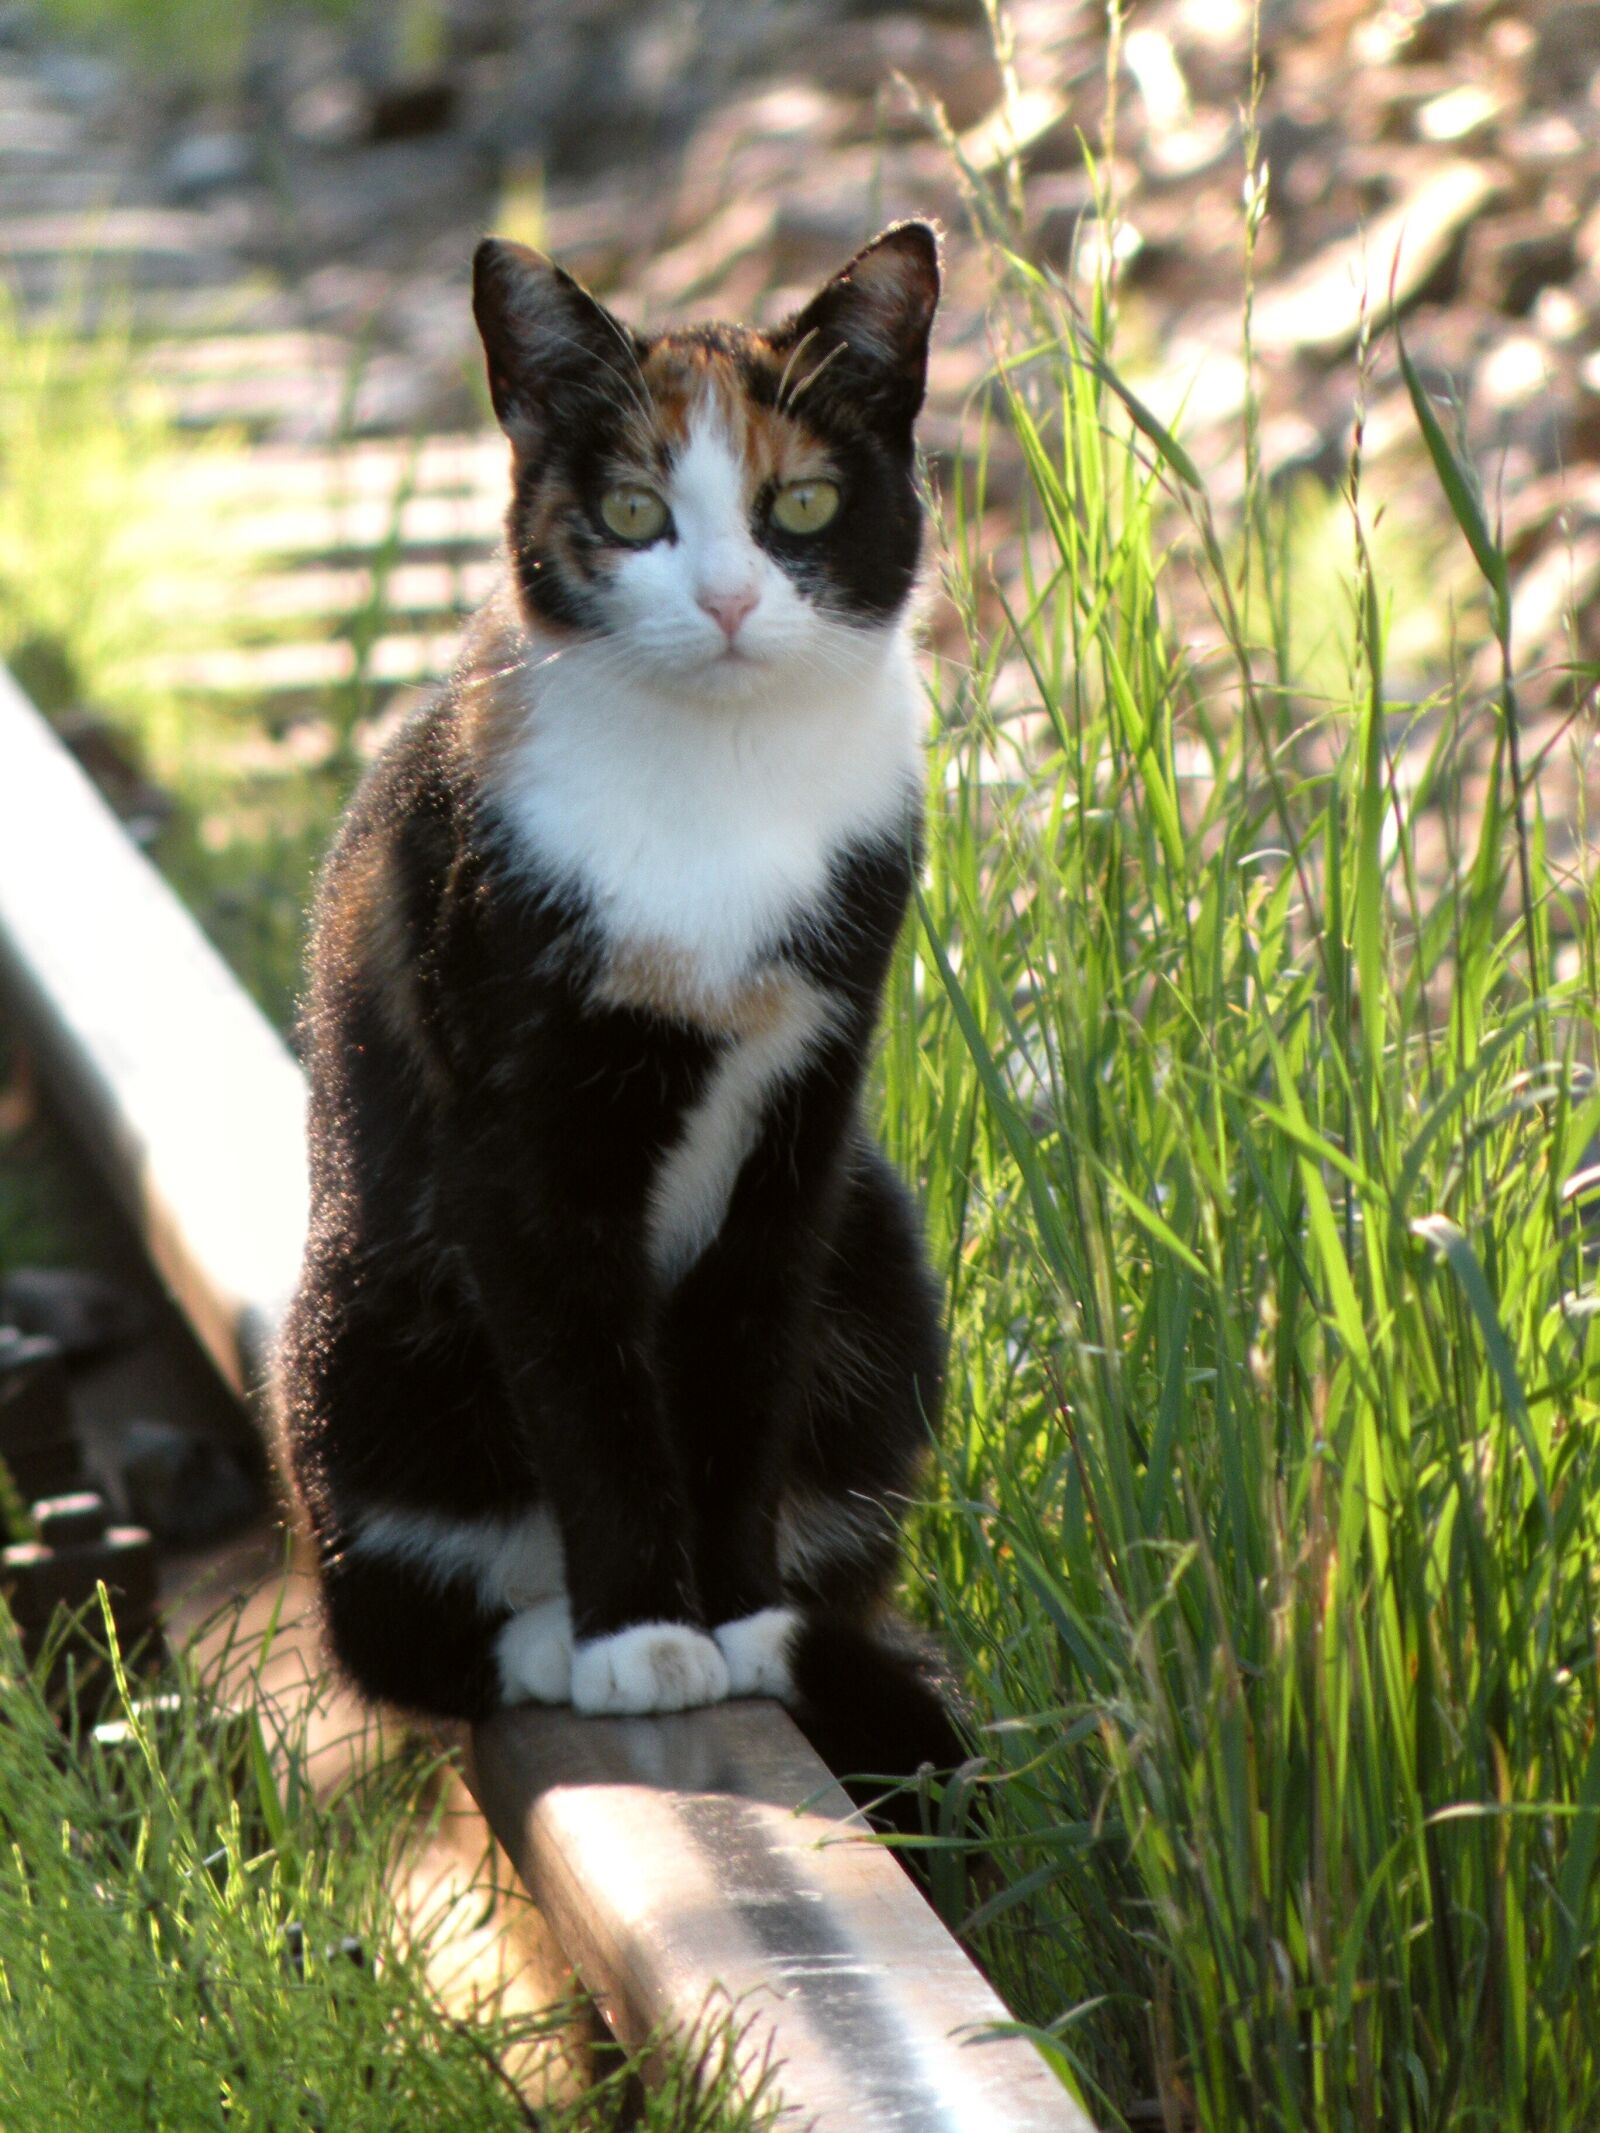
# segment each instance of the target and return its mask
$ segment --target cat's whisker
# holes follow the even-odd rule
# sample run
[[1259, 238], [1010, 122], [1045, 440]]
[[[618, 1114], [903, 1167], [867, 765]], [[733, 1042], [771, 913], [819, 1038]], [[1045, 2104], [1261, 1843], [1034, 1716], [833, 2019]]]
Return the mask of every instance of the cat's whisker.
[[[656, 419], [654, 410], [647, 397], [638, 360], [630, 348], [637, 380], [629, 377], [590, 342], [550, 324], [541, 324], [541, 337], [554, 345], [571, 349], [591, 359], [610, 375], [631, 401], [642, 421], [653, 427]], [[576, 381], [562, 381], [566, 389], [605, 398], [595, 381], [580, 378]], [[617, 321], [611, 320], [611, 325], [617, 328]]]

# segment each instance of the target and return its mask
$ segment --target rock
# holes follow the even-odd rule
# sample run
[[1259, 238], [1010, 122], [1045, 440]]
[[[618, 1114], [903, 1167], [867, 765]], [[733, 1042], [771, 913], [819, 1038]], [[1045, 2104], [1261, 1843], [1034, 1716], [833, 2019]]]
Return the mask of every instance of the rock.
[[104, 1477], [125, 1517], [150, 1531], [163, 1546], [181, 1551], [224, 1540], [251, 1523], [264, 1508], [262, 1485], [229, 1446], [214, 1436], [158, 1419], [139, 1419], [118, 1427], [109, 1445], [97, 1447], [98, 1463], [111, 1469]]
[[1516, 332], [1501, 340], [1478, 364], [1476, 390], [1490, 408], [1502, 412], [1525, 405], [1548, 392], [1552, 382], [1551, 356], [1534, 335]]
[[1528, 313], [1542, 289], [1569, 281], [1577, 263], [1577, 234], [1571, 223], [1553, 220], [1544, 212], [1498, 216], [1481, 222], [1468, 233], [1463, 266], [1463, 283], [1466, 293], [1475, 300], [1513, 317]]
[[1480, 83], [1462, 83], [1432, 96], [1418, 106], [1415, 113], [1416, 132], [1425, 140], [1459, 146], [1478, 144], [1489, 135], [1502, 110], [1500, 100]]
[[111, 100], [121, 85], [119, 70], [109, 59], [80, 50], [67, 52], [57, 48], [42, 52], [36, 62], [37, 72], [54, 97], [65, 103], [85, 108], [100, 106]]
[[962, 135], [958, 146], [963, 164], [981, 174], [997, 170], [1015, 153], [1032, 172], [1081, 167], [1081, 155], [1062, 155], [1074, 131], [1072, 106], [1067, 98], [1053, 87], [1024, 91], [1012, 105], [998, 104]]
[[1462, 233], [1498, 190], [1497, 179], [1476, 162], [1452, 161], [1424, 178], [1367, 229], [1328, 247], [1286, 282], [1262, 296], [1255, 308], [1255, 340], [1264, 353], [1297, 351], [1328, 358], [1342, 353], [1356, 343], [1363, 315], [1376, 321], [1418, 297], [1445, 267]]
[[193, 133], [178, 141], [167, 156], [161, 170], [161, 184], [168, 197], [181, 203], [197, 200], [254, 179], [257, 169], [256, 144], [246, 133], [231, 131]]
[[448, 76], [443, 74], [402, 79], [380, 85], [371, 94], [367, 123], [367, 136], [374, 141], [400, 140], [443, 131], [453, 121], [458, 101], [457, 84]]
[[1600, 0], [1564, 0], [1541, 11], [1525, 66], [1529, 93], [1539, 101], [1559, 101], [1584, 95], [1600, 66]]
[[1338, 146], [1338, 129], [1326, 119], [1283, 109], [1265, 113], [1260, 127], [1259, 154], [1269, 173], [1269, 199], [1275, 206], [1315, 204], [1327, 198], [1332, 180], [1334, 159]]
[[0, 1581], [30, 1660], [37, 1661], [49, 1647], [58, 1608], [82, 1612], [82, 1625], [57, 1652], [46, 1693], [53, 1698], [70, 1690], [75, 1659], [80, 1670], [92, 1676], [97, 1672], [94, 1655], [103, 1632], [96, 1586], [103, 1583], [118, 1644], [125, 1662], [152, 1670], [165, 1654], [158, 1613], [158, 1569], [152, 1535], [144, 1529], [110, 1524], [106, 1502], [91, 1491], [76, 1491], [36, 1502], [32, 1508], [36, 1538], [7, 1546], [0, 1561]]
[[[1572, 411], [1572, 442], [1574, 450], [1590, 461], [1600, 456], [1600, 356], [1590, 355], [1579, 364], [1576, 372], [1578, 392]], [[1600, 515], [1600, 496], [1594, 500], [1595, 515]]]
[[65, 1359], [58, 1343], [41, 1335], [27, 1335], [12, 1327], [0, 1326], [0, 1457], [23, 1503], [83, 1486], [85, 1475], [83, 1450], [75, 1426]]
[[67, 1269], [26, 1268], [17, 1270], [0, 1281], [0, 1321], [24, 1334], [49, 1339], [66, 1356], [75, 1358], [98, 1355], [136, 1339], [145, 1330], [146, 1316], [135, 1296], [120, 1284], [97, 1274]]
[[1600, 283], [1600, 204], [1595, 204], [1583, 218], [1573, 236], [1573, 247], [1577, 264], [1592, 283]]
[[1568, 617], [1592, 615], [1596, 594], [1600, 589], [1600, 534], [1591, 528], [1571, 539], [1554, 541], [1519, 577], [1512, 588], [1512, 635], [1521, 661], [1526, 664], [1537, 650], [1562, 645]]
[[287, 129], [298, 141], [324, 150], [349, 146], [363, 137], [367, 128], [367, 103], [361, 82], [351, 75], [336, 75], [310, 85], [293, 98], [286, 113]]
[[1098, 212], [1095, 190], [1086, 170], [1075, 171], [1052, 172], [1029, 178], [1025, 191], [1025, 227], [1031, 239], [1030, 250], [1035, 259], [1063, 269], [1071, 255], [1081, 222]]
[[1530, 308], [1528, 316], [1534, 329], [1544, 341], [1557, 345], [1564, 345], [1576, 340], [1585, 329], [1587, 317], [1584, 305], [1569, 287], [1551, 285], [1541, 288]]
[[1484, 18], [1491, 10], [1492, 0], [1424, 0], [1419, 10], [1414, 13], [1406, 57], [1420, 61], [1437, 61], [1456, 56], [1470, 38], [1481, 33]]
[[1503, 160], [1516, 171], [1524, 188], [1536, 187], [1550, 177], [1567, 172], [1587, 154], [1590, 142], [1587, 133], [1567, 112], [1537, 112], [1502, 131], [1499, 144]]
[[873, 221], [871, 187], [847, 181], [843, 186], [828, 186], [805, 198], [781, 200], [771, 234], [774, 273], [784, 282], [809, 283], [831, 274], [859, 248]]
[[[901, 8], [835, 28], [817, 43], [805, 69], [825, 90], [857, 100], [873, 116], [880, 93], [897, 73], [906, 77], [919, 92], [941, 104], [951, 125], [960, 132], [978, 121], [998, 100], [1000, 83], [985, 33], [975, 25], [975, 33], [933, 23]], [[920, 130], [921, 120], [904, 106], [887, 115], [908, 131]]]

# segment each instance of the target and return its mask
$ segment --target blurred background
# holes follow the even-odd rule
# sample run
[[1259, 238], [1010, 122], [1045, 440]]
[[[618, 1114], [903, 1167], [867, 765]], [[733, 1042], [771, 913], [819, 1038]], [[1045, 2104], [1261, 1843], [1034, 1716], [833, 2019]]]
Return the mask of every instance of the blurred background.
[[[975, 441], [994, 339], [985, 318], [997, 257], [975, 238], [960, 164], [992, 178], [1009, 152], [1014, 235], [1027, 258], [1081, 288], [1114, 263], [1117, 361], [1162, 419], [1176, 422], [1224, 510], [1243, 490], [1245, 170], [1265, 173], [1266, 213], [1253, 238], [1261, 457], [1290, 507], [1302, 589], [1294, 625], [1303, 679], [1339, 649], [1348, 517], [1339, 497], [1360, 396], [1396, 661], [1425, 684], [1448, 643], [1450, 574], [1459, 564], [1387, 343], [1358, 361], [1366, 290], [1395, 260], [1412, 351], [1432, 389], [1458, 394], [1469, 433], [1506, 496], [1521, 653], [1536, 670], [1563, 656], [1600, 573], [1600, 5], [1421, 0], [1381, 7], [1331, 0], [1177, 0], [1116, 12], [1067, 0], [1023, 0], [996, 24], [976, 0], [389, 0], [12, 0], [0, 20], [0, 651], [158, 854], [280, 1026], [291, 1011], [309, 866], [355, 765], [447, 664], [456, 619], [483, 594], [502, 508], [504, 452], [488, 421], [467, 297], [472, 244], [488, 228], [545, 246], [632, 319], [782, 315], [892, 216], [936, 214], [948, 230], [948, 288], [924, 436], [936, 485]], [[988, 472], [986, 553], [1016, 562], [1016, 490], [1001, 446]]]

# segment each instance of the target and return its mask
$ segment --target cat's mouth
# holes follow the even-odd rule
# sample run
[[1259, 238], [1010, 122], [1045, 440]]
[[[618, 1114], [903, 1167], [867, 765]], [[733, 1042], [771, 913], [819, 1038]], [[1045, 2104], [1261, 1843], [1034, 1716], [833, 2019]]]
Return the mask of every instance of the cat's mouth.
[[774, 662], [769, 653], [735, 643], [706, 651], [701, 659], [677, 671], [679, 686], [712, 702], [744, 702], [770, 684]]
[[724, 642], [713, 649], [708, 649], [703, 660], [703, 671], [712, 676], [727, 676], [737, 673], [754, 671], [770, 663], [768, 657], [754, 646], [741, 641]]

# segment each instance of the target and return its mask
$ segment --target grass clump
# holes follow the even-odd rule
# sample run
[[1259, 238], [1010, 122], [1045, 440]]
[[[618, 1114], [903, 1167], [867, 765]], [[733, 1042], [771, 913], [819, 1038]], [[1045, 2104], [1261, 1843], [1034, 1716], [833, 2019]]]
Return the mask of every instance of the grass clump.
[[[180, 83], [200, 91], [229, 88], [242, 78], [254, 42], [274, 27], [296, 17], [347, 19], [359, 12], [361, 0], [179, 0], [34, 0], [34, 12], [49, 31], [131, 60], [166, 84]], [[409, 12], [431, 4], [431, 0], [408, 0]]]
[[132, 780], [148, 779], [163, 806], [150, 851], [271, 1019], [287, 1029], [300, 983], [305, 912], [315, 865], [357, 767], [345, 730], [371, 707], [361, 677], [325, 708], [345, 743], [327, 759], [301, 764], [256, 705], [205, 694], [164, 678], [163, 667], [187, 652], [236, 643], [245, 633], [229, 605], [246, 567], [231, 550], [206, 483], [196, 492], [188, 477], [243, 454], [239, 437], [225, 430], [201, 439], [179, 431], [149, 365], [149, 343], [108, 300], [93, 317], [72, 300], [50, 313], [27, 313], [0, 296], [0, 654], [36, 705], [73, 737], [108, 730]]
[[[225, 1636], [204, 1669], [185, 1659], [131, 1693], [119, 1665], [110, 1726], [60, 1731], [0, 1609], [0, 1834], [0, 2120], [11, 2133], [79, 2133], [79, 2128], [292, 2129], [542, 2128], [544, 2133], [595, 2133], [625, 2121], [661, 2133], [754, 2133], [771, 2111], [737, 2095], [737, 2028], [724, 2021], [670, 2055], [658, 2089], [641, 2099], [632, 2065], [620, 2063], [585, 2094], [534, 2108], [519, 2095], [511, 2074], [572, 2021], [568, 2006], [531, 2016], [481, 1996], [469, 2021], [446, 2014], [429, 1983], [429, 1967], [458, 1902], [408, 1913], [397, 1900], [407, 1850], [434, 1817], [440, 1758], [422, 1748], [381, 1757], [376, 1738], [331, 1796], [313, 1789], [307, 1742], [314, 1705], [238, 1704], [259, 1660]], [[212, 1693], [224, 1674], [234, 1695], [227, 1708]]]
[[898, 970], [885, 1109], [900, 1157], [920, 1170], [954, 1298], [947, 1511], [928, 1521], [929, 1590], [967, 1660], [992, 1767], [985, 1834], [1005, 1877], [966, 1924], [1014, 2005], [1107, 2127], [1196, 2125], [1214, 2133], [1589, 2127], [1600, 2121], [1600, 1738], [1595, 1620], [1600, 1507], [1600, 1318], [1579, 1208], [1562, 1194], [1600, 1127], [1592, 1065], [1600, 981], [1600, 904], [1579, 821], [1547, 822], [1520, 726], [1504, 567], [1466, 460], [1411, 374], [1422, 438], [1487, 595], [1504, 676], [1485, 698], [1449, 671], [1420, 698], [1386, 680], [1387, 588], [1375, 567], [1358, 459], [1346, 490], [1348, 659], [1338, 692], [1309, 701], [1294, 666], [1292, 529], [1256, 467], [1236, 541], [1221, 538], [1195, 466], [1115, 372], [1108, 291], [1087, 316], [1014, 257], [999, 416], [1027, 472], [1018, 582], [1006, 593], [982, 553], [980, 494], [952, 500], [952, 591], [968, 617], [972, 669], [947, 675], [924, 922]]
[[163, 569], [196, 567], [199, 545], [163, 507], [161, 485], [172, 437], [158, 393], [139, 372], [137, 336], [111, 307], [91, 325], [71, 300], [49, 315], [28, 316], [0, 289], [0, 653], [48, 710], [94, 695], [142, 698], [138, 674], [152, 634], [151, 589]]

